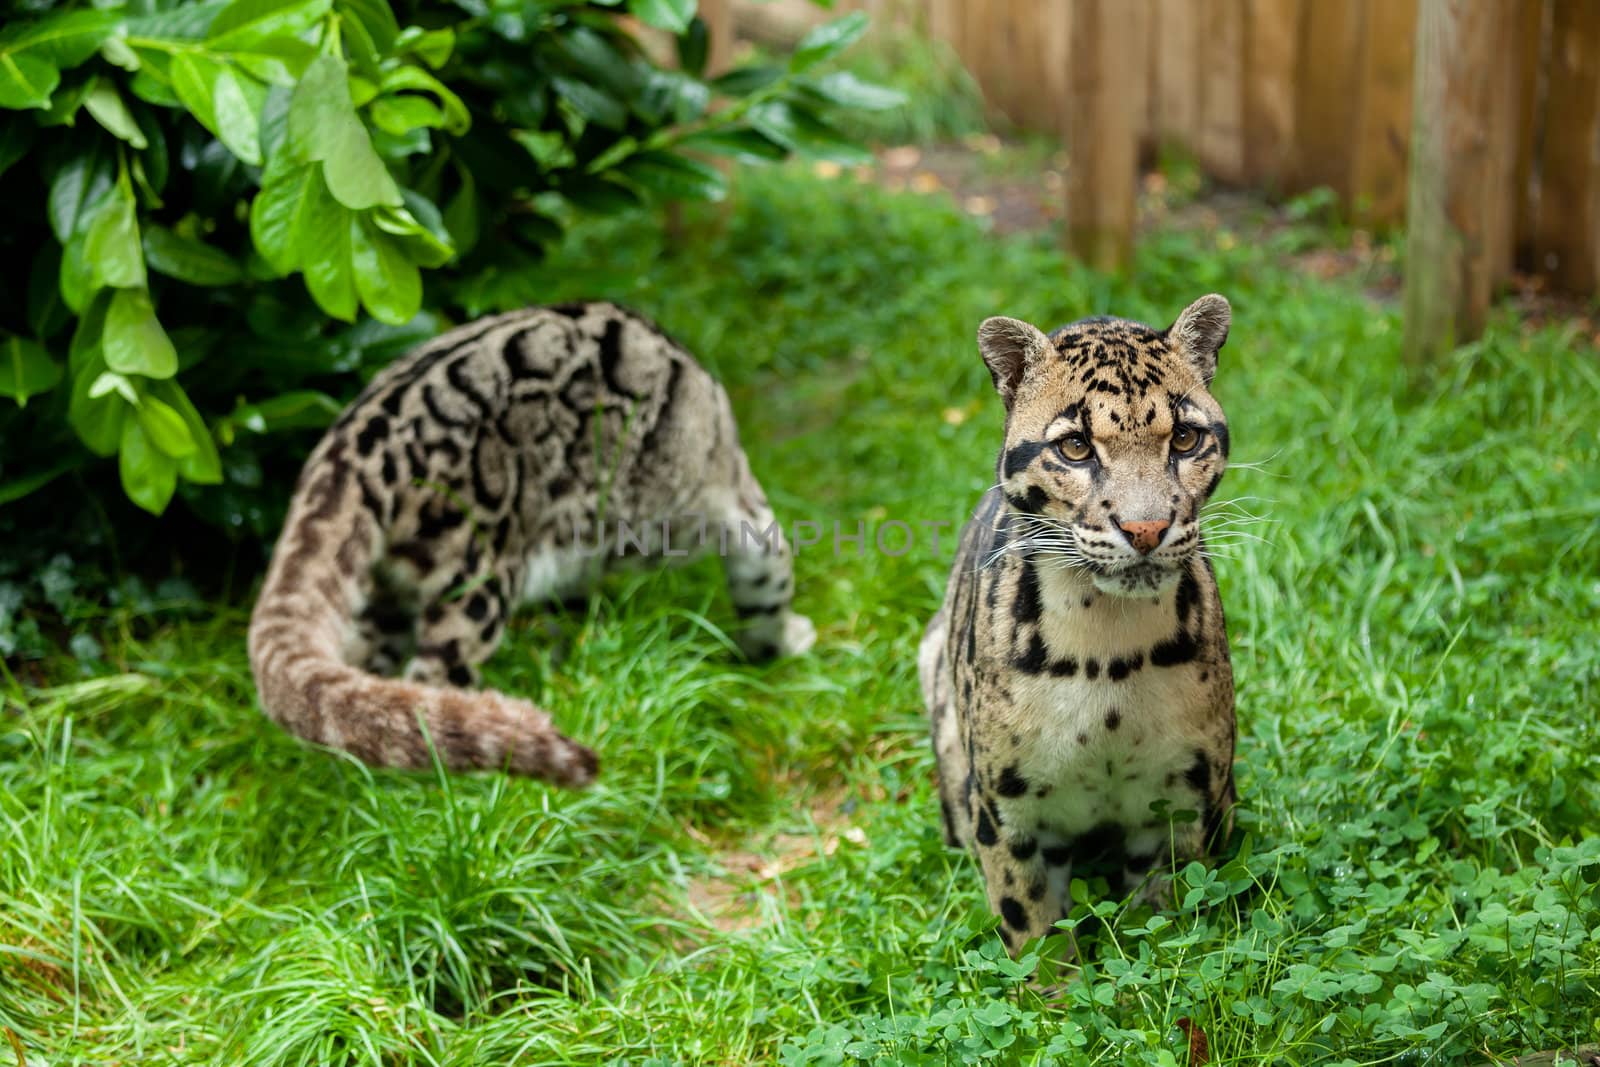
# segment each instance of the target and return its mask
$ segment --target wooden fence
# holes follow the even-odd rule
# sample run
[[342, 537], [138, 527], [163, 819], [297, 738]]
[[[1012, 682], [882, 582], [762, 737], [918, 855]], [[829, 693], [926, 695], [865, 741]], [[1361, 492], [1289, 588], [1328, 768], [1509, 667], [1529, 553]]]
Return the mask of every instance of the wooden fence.
[[1408, 221], [1407, 346], [1421, 356], [1480, 332], [1492, 294], [1517, 270], [1544, 274], [1560, 289], [1592, 294], [1600, 281], [1600, 0], [839, 0], [835, 10], [867, 9], [879, 28], [923, 31], [952, 45], [995, 106], [1018, 124], [1062, 133], [1070, 151], [1067, 214], [1072, 248], [1102, 268], [1120, 269], [1131, 256], [1138, 168], [1163, 146], [1186, 150], [1215, 180], [1287, 194], [1329, 186], [1358, 224], [1386, 228]]

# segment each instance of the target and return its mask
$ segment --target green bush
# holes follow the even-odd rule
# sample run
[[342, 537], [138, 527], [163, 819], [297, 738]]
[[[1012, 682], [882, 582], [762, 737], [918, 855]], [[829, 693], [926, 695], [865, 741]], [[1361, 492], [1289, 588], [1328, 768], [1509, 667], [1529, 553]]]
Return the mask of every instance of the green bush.
[[[463, 282], [524, 270], [575, 216], [723, 195], [725, 177], [705, 157], [767, 162], [793, 153], [851, 159], [861, 152], [828, 122], [837, 107], [894, 107], [900, 97], [845, 73], [816, 71], [863, 32], [864, 16], [851, 15], [815, 29], [785, 61], [706, 77], [707, 31], [693, 0], [217, 0], [201, 3], [135, 0], [87, 5], [28, 0], [8, 5], [0, 43], [0, 399], [0, 505], [24, 498], [69, 471], [116, 456], [125, 495], [148, 512], [163, 513], [176, 491], [206, 520], [266, 534], [275, 520], [285, 434], [322, 427], [363, 378], [457, 313]], [[676, 63], [653, 61], [620, 14], [676, 36]]]

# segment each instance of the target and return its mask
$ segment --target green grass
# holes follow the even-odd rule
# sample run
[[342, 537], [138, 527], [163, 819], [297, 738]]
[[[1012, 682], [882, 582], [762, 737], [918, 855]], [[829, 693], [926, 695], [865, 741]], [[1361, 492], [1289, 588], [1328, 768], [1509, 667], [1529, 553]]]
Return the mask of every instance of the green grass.
[[1239, 462], [1220, 493], [1265, 519], [1229, 539], [1219, 561], [1240, 694], [1239, 776], [1249, 850], [1180, 876], [1187, 907], [1157, 915], [1088, 897], [1112, 922], [1086, 941], [1086, 968], [1046, 999], [999, 950], [972, 861], [942, 848], [913, 662], [918, 631], [942, 592], [949, 554], [836, 556], [817, 547], [800, 553], [800, 604], [822, 631], [815, 655], [756, 669], [734, 662], [719, 627], [732, 619], [715, 564], [612, 579], [586, 613], [524, 616], [488, 672], [491, 684], [538, 699], [604, 756], [602, 784], [579, 796], [493, 775], [452, 779], [372, 771], [292, 742], [255, 712], [242, 641], [246, 607], [124, 597], [75, 619], [100, 645], [90, 677], [67, 655], [46, 662], [47, 687], [11, 685], [0, 723], [0, 1016], [37, 1063], [280, 1064], [741, 1063], [1188, 1062], [1180, 1017], [1206, 1032], [1213, 1063], [1450, 1063], [1600, 1039], [1600, 816], [1596, 604], [1600, 599], [1600, 365], [1593, 350], [1554, 330], [1526, 336], [1506, 320], [1411, 392], [1398, 361], [1399, 320], [1354, 288], [1287, 274], [1275, 243], [1170, 232], [1147, 237], [1132, 281], [1114, 282], [1071, 268], [1045, 238], [993, 239], [943, 203], [783, 171], [743, 176], [731, 212], [694, 212], [676, 242], [647, 220], [580, 230], [543, 276], [500, 280], [478, 293], [484, 309], [528, 300], [606, 294], [639, 305], [681, 336], [730, 384], [753, 465], [786, 519], [956, 521], [989, 483], [1001, 414], [971, 340], [982, 316], [1005, 312], [1046, 324], [1106, 310], [1164, 322], [1201, 292], [1225, 291], [1237, 316], [1218, 379]]

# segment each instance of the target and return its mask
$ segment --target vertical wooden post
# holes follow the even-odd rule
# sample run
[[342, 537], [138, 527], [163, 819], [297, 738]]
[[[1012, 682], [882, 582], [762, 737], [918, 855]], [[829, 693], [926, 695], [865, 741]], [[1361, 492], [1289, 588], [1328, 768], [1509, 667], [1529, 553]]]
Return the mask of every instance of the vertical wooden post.
[[1137, 136], [1134, 123], [1133, 98], [1127, 91], [1126, 64], [1138, 43], [1133, 39], [1132, 28], [1118, 0], [1075, 0], [1073, 7], [1073, 60], [1068, 121], [1069, 173], [1067, 187], [1067, 217], [1070, 248], [1074, 254], [1101, 270], [1122, 270], [1131, 263], [1137, 177]]
[[1412, 109], [1414, 50], [1416, 31], [1416, 0], [1363, 0], [1362, 38], [1355, 70], [1358, 80], [1353, 96], [1358, 102], [1349, 153], [1350, 164], [1349, 193], [1352, 217], [1365, 225], [1392, 226], [1403, 221], [1408, 192], [1406, 184]]
[[1596, 261], [1600, 215], [1600, 162], [1597, 158], [1597, 137], [1600, 133], [1600, 5], [1590, 0], [1553, 0], [1548, 94], [1541, 160], [1542, 168], [1535, 242], [1535, 266], [1550, 273], [1559, 286], [1583, 293], [1593, 292], [1600, 269]]
[[1491, 98], [1497, 85], [1490, 72], [1503, 62], [1507, 28], [1516, 14], [1510, 6], [1473, 0], [1421, 0], [1416, 37], [1416, 69], [1404, 304], [1406, 357], [1414, 361], [1429, 360], [1482, 333], [1492, 293], [1491, 200], [1497, 187], [1495, 150], [1500, 140], [1489, 124], [1497, 119]]
[[1296, 72], [1299, 58], [1298, 37], [1302, 0], [1246, 0], [1245, 11], [1243, 91], [1243, 180], [1279, 191], [1285, 186], [1285, 174], [1293, 164]]

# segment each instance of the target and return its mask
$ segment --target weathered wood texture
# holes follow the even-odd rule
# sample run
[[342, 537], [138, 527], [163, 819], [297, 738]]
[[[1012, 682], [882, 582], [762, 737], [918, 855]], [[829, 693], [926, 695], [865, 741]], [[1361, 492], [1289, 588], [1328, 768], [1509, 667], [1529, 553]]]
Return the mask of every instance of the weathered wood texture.
[[[1125, 262], [1132, 241], [1134, 181], [1127, 159], [1152, 158], [1156, 148], [1190, 155], [1213, 179], [1289, 196], [1321, 186], [1331, 189], [1356, 225], [1389, 229], [1411, 220], [1417, 345], [1435, 351], [1443, 338], [1468, 339], [1480, 328], [1490, 296], [1519, 269], [1543, 274], [1559, 287], [1588, 294], [1600, 287], [1600, 0], [839, 0], [833, 11], [865, 9], [892, 32], [924, 32], [949, 44], [973, 73], [994, 108], [1019, 124], [1066, 135], [1071, 147], [1068, 214], [1072, 244], [1105, 265]], [[716, 0], [740, 8], [771, 8], [798, 1]], [[1420, 263], [1418, 248], [1447, 259]], [[810, 18], [831, 17], [811, 6]]]
[[1496, 157], [1511, 141], [1498, 126], [1506, 124], [1513, 110], [1497, 99], [1503, 80], [1488, 75], [1504, 55], [1508, 25], [1516, 15], [1513, 5], [1472, 0], [1421, 0], [1417, 33], [1412, 161], [1408, 217], [1405, 293], [1405, 351], [1414, 360], [1427, 360], [1480, 333], [1488, 314], [1499, 256], [1497, 241], [1510, 236], [1502, 218], [1512, 207], [1505, 159]]
[[1138, 177], [1136, 96], [1124, 86], [1121, 73], [1140, 43], [1121, 0], [1076, 0], [1072, 8], [1073, 62], [1069, 75], [1070, 99], [1066, 122], [1069, 159], [1066, 208], [1069, 244], [1074, 253], [1098, 269], [1123, 270], [1131, 261]]

